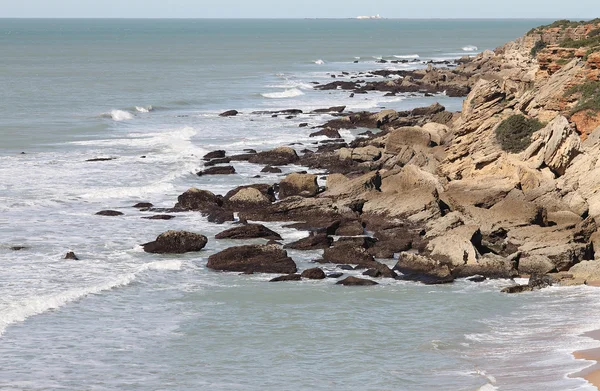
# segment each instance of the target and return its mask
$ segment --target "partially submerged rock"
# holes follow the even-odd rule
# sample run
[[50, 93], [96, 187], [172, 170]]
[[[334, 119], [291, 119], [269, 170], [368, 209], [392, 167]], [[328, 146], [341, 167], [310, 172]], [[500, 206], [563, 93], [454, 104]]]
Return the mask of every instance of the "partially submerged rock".
[[113, 210], [104, 210], [97, 212], [96, 215], [105, 216], [122, 216], [123, 214], [122, 212]]
[[281, 236], [276, 232], [260, 224], [248, 224], [232, 228], [215, 235], [215, 239], [243, 239], [262, 238], [271, 240], [282, 240]]
[[336, 285], [353, 286], [369, 286], [378, 285], [378, 283], [372, 280], [359, 278], [357, 277], [352, 276], [348, 277], [343, 280], [337, 282]]
[[172, 230], [163, 233], [158, 236], [155, 241], [149, 242], [142, 245], [145, 252], [163, 254], [165, 253], [178, 254], [195, 251], [201, 251], [206, 245], [208, 241], [205, 235], [184, 231], [176, 231]]
[[214, 270], [234, 272], [291, 274], [296, 272], [297, 268], [295, 262], [288, 256], [286, 251], [275, 245], [248, 245], [244, 246], [232, 247], [210, 256], [208, 259], [207, 267]]

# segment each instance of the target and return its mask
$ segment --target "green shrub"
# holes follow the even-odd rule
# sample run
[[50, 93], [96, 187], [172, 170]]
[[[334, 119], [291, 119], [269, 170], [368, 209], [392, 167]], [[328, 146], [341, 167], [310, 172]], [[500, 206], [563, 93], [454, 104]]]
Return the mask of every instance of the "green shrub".
[[496, 130], [496, 138], [505, 152], [518, 153], [526, 149], [531, 143], [531, 135], [545, 126], [542, 123], [535, 119], [528, 118], [522, 115], [513, 115], [500, 123]]
[[590, 111], [593, 115], [600, 111], [600, 82], [596, 81], [586, 81], [585, 83], [572, 87], [565, 92], [565, 97], [569, 97], [577, 93], [582, 94], [578, 102], [571, 111], [572, 114], [585, 110]]
[[531, 50], [531, 55], [532, 57], [536, 57], [537, 53], [541, 50], [545, 48], [546, 48], [547, 44], [544, 41], [540, 40], [536, 42], [534, 46]]
[[589, 32], [588, 34], [588, 38], [591, 38], [600, 36], [600, 28], [597, 28]]
[[595, 36], [595, 37], [578, 40], [567, 39], [561, 42], [559, 46], [566, 48], [578, 48], [596, 45], [600, 43], [600, 36]]

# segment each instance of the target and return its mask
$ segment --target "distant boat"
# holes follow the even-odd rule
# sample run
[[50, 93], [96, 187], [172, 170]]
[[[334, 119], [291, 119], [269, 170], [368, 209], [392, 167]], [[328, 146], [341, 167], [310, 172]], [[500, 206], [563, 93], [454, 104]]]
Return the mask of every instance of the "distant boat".
[[374, 16], [359, 16], [355, 18], [361, 20], [370, 19], [384, 19], [379, 15], [381, 14], [378, 14]]

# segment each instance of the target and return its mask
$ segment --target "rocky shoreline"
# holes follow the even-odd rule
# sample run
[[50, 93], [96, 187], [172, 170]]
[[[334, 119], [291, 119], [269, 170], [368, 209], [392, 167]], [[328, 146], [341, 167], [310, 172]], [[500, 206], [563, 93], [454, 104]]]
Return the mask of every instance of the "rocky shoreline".
[[[600, 215], [600, 177], [597, 166], [600, 155], [600, 121], [593, 104], [600, 94], [596, 83], [600, 83], [600, 51], [596, 45], [567, 53], [560, 47], [577, 32], [579, 40], [588, 40], [600, 24], [582, 24], [572, 27], [542, 27], [513, 42], [470, 58], [461, 59], [456, 67], [438, 68], [431, 64], [425, 69], [413, 71], [376, 71], [368, 73], [387, 80], [364, 81], [365, 74], [346, 74], [352, 81], [340, 80], [314, 86], [318, 90], [346, 90], [354, 95], [371, 92], [436, 94], [444, 92], [450, 96], [465, 96], [462, 113], [447, 112], [440, 104], [408, 111], [346, 112], [344, 106], [314, 110], [312, 114], [329, 114], [332, 119], [315, 127], [311, 135], [328, 137], [315, 144], [230, 155], [225, 151], [213, 151], [204, 157], [204, 169], [197, 175], [225, 175], [235, 173], [234, 163], [242, 161], [256, 164], [256, 174], [281, 172], [279, 166], [294, 164], [324, 173], [319, 175], [302, 172], [288, 174], [279, 182], [237, 187], [223, 196], [192, 187], [179, 196], [172, 209], [155, 209], [148, 203], [145, 210], [157, 212], [156, 219], [170, 219], [176, 212], [197, 211], [215, 223], [238, 223], [215, 238], [263, 238], [268, 244], [235, 246], [208, 257], [207, 268], [219, 271], [283, 274], [273, 281], [296, 281], [303, 278], [336, 278], [341, 285], [373, 285], [377, 278], [403, 279], [428, 284], [450, 284], [457, 278], [487, 279], [532, 276], [528, 285], [506, 288], [507, 293], [528, 291], [551, 285], [577, 285], [600, 280], [598, 219]], [[321, 258], [314, 260], [315, 267], [297, 274], [297, 267], [281, 244], [279, 234], [257, 223], [270, 221], [289, 222], [291, 227], [309, 232], [309, 236], [284, 247], [297, 250], [324, 250]], [[160, 253], [198, 251], [211, 239], [196, 234], [170, 231], [144, 246], [147, 251]], [[232, 109], [221, 114], [222, 120], [238, 115], [296, 116], [304, 113], [296, 108], [244, 114]], [[349, 143], [339, 136], [340, 129], [365, 129], [361, 136]], [[365, 278], [342, 278], [347, 268], [363, 271]], [[318, 264], [338, 265], [339, 272], [326, 275]], [[529, 130], [527, 121], [536, 121], [540, 126]], [[326, 186], [319, 186], [318, 177], [325, 177]], [[102, 210], [101, 215], [110, 216], [118, 214]], [[385, 260], [397, 263], [391, 269]], [[545, 47], [535, 51], [542, 41]]]

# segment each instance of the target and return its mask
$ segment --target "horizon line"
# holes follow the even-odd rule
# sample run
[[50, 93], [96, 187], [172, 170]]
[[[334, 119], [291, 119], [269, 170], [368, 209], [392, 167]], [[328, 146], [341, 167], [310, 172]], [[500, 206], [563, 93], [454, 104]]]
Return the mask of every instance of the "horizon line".
[[376, 21], [389, 20], [564, 20], [580, 20], [582, 21], [591, 20], [594, 18], [568, 17], [458, 17], [454, 18], [442, 17], [383, 17], [380, 19], [359, 19], [356, 17], [105, 17], [83, 16], [48, 17], [28, 16], [9, 16], [5, 17], [1, 16], [0, 20], [13, 19], [37, 19], [44, 20], [79, 19], [114, 20], [347, 20]]

